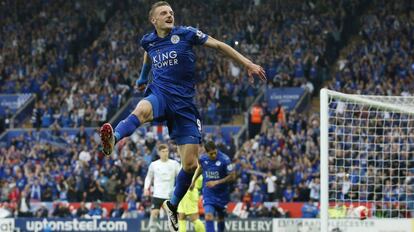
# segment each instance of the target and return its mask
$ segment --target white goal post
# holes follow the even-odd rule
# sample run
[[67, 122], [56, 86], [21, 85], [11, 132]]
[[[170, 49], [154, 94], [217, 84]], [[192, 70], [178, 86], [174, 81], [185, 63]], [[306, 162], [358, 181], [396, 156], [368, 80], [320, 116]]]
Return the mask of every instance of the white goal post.
[[368, 220], [374, 218], [398, 219], [413, 218], [414, 212], [414, 96], [389, 96], [355, 95], [341, 93], [322, 88], [320, 94], [320, 164], [321, 186], [320, 206], [321, 232], [328, 232], [328, 221], [334, 219], [361, 219], [355, 208], [359, 207], [366, 210]]

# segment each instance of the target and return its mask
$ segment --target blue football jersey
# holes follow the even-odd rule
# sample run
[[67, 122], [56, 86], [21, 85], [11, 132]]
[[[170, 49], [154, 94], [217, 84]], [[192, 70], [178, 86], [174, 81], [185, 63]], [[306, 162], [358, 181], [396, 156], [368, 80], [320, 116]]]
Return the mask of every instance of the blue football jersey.
[[199, 162], [202, 168], [203, 182], [203, 198], [205, 204], [217, 204], [226, 205], [229, 201], [229, 184], [227, 183], [221, 184], [211, 188], [205, 186], [206, 182], [213, 180], [216, 180], [224, 178], [230, 174], [233, 170], [233, 166], [229, 157], [225, 154], [219, 151], [218, 151], [216, 160], [211, 160], [207, 154], [201, 155]]
[[159, 38], [155, 30], [151, 33], [144, 35], [141, 41], [141, 45], [149, 55], [152, 64], [151, 68], [153, 76], [153, 82], [148, 86], [151, 90], [152, 84], [166, 93], [182, 97], [193, 97], [195, 93], [195, 89], [194, 86], [196, 81], [195, 76], [195, 67], [196, 57], [192, 49], [193, 45], [202, 45], [207, 41], [208, 36], [199, 30], [192, 27], [186, 27], [181, 26], [177, 27], [174, 27], [170, 33], [165, 38]]

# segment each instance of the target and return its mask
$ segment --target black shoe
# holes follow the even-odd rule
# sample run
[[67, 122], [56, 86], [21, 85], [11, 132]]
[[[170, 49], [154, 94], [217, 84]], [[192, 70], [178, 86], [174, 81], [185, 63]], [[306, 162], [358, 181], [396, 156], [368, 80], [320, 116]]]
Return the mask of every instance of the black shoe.
[[172, 232], [176, 232], [179, 230], [178, 223], [177, 209], [171, 204], [169, 200], [167, 200], [163, 202], [163, 207], [167, 214], [168, 220], [168, 226], [170, 231]]

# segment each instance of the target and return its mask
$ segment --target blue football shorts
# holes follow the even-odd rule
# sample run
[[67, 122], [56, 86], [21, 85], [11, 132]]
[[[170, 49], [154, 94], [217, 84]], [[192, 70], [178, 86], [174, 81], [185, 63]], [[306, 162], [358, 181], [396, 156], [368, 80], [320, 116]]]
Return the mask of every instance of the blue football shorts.
[[201, 144], [201, 133], [202, 129], [200, 116], [195, 104], [193, 97], [183, 97], [166, 93], [153, 85], [149, 88], [147, 88], [144, 99], [149, 101], [151, 103], [153, 110], [153, 120], [156, 122], [162, 122], [166, 121], [170, 137], [177, 145], [190, 144]]

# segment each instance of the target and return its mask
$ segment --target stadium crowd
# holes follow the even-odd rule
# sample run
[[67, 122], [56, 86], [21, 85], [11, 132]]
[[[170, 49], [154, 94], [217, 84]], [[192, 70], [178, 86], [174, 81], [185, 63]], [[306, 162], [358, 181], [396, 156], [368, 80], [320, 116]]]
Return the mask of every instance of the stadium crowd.
[[[125, 0], [112, 15], [108, 15], [113, 2], [109, 1], [105, 4], [57, 1], [39, 8], [23, 7], [22, 11], [34, 17], [24, 17], [17, 23], [11, 15], [1, 15], [0, 54], [0, 93], [35, 92], [39, 96], [32, 117], [33, 128], [50, 127], [55, 135], [67, 142], [67, 147], [40, 143], [41, 137], [36, 129], [14, 139], [9, 147], [0, 147], [0, 201], [10, 203], [8, 207], [20, 216], [45, 216], [46, 207], [41, 207], [33, 213], [30, 209], [31, 202], [60, 201], [55, 211], [47, 214], [59, 217], [71, 215], [68, 202], [127, 202], [127, 211], [133, 215], [147, 214], [149, 199], [143, 197], [143, 181], [148, 165], [156, 157], [155, 148], [157, 141], [154, 134], [137, 131], [129, 138], [121, 141], [114, 155], [108, 160], [99, 151], [99, 136], [95, 133], [88, 137], [82, 126], [97, 126], [108, 119], [133, 92], [133, 86], [141, 65], [143, 52], [136, 40], [151, 28], [146, 18], [148, 8]], [[340, 36], [345, 10], [343, 6], [337, 7], [337, 1], [316, 1], [317, 5], [301, 1], [253, 1], [212, 1], [208, 3], [182, 0], [174, 1], [178, 24], [197, 26], [205, 32], [234, 46], [264, 66], [269, 76], [268, 87], [301, 86], [310, 90], [319, 85], [318, 73], [325, 60], [327, 33]], [[251, 217], [288, 217], [288, 213], [276, 208], [270, 209], [259, 204], [268, 201], [293, 202], [308, 202], [313, 213], [312, 202], [319, 201], [320, 184], [319, 175], [319, 116], [314, 114], [307, 116], [288, 112], [280, 118], [274, 109], [266, 109], [260, 133], [243, 144], [237, 153], [233, 140], [210, 135], [234, 161], [238, 175], [231, 197], [232, 202], [245, 202]], [[405, 14], [401, 4], [376, 0], [369, 13], [362, 18], [362, 41], [355, 41], [343, 50], [334, 79], [326, 85], [338, 91], [365, 94], [403, 95], [411, 93], [413, 78], [411, 42], [414, 13]], [[259, 84], [249, 85], [244, 72], [233, 63], [204, 49], [197, 49], [198, 56], [197, 73], [199, 79], [197, 101], [201, 108], [205, 123], [224, 123], [229, 121], [232, 114], [246, 110], [258, 91]], [[102, 215], [103, 211], [97, 203], [88, 209], [82, 204], [76, 215]], [[81, 127], [78, 134], [70, 136], [61, 132], [60, 127]], [[172, 158], [179, 159], [174, 146], [170, 144]], [[121, 209], [117, 208], [110, 216], [122, 216]], [[209, 11], [217, 14], [204, 14]]]
[[414, 31], [414, 15], [412, 3], [408, 1], [393, 2], [381, 1], [375, 1], [375, 5], [361, 18], [362, 27], [360, 31], [360, 39], [351, 42], [342, 52], [338, 60], [337, 67], [333, 74], [333, 78], [327, 86], [331, 89], [346, 93], [377, 95], [412, 95], [414, 75], [414, 61], [412, 48], [413, 44], [412, 39]]
[[[200, 25], [208, 25], [205, 30], [211, 35], [235, 47], [265, 67], [268, 77], [267, 87], [296, 87], [301, 86], [313, 91], [314, 85], [318, 85], [318, 77], [319, 67], [323, 66], [324, 54], [326, 50], [326, 35], [330, 33], [334, 34], [340, 33], [344, 10], [342, 5], [337, 12], [329, 10], [331, 2], [323, 2], [324, 10], [306, 2], [298, 1], [283, 2], [279, 1], [265, 1], [260, 4], [254, 4], [248, 1], [236, 1], [220, 2], [216, 1], [212, 6], [214, 11], [223, 13], [219, 20], [213, 15], [204, 15], [202, 11], [192, 11], [198, 13], [201, 20]], [[226, 123], [234, 112], [220, 111], [220, 107], [228, 108], [235, 105], [240, 106], [242, 111], [247, 110], [246, 106], [251, 104], [257, 92], [254, 87], [260, 83], [250, 85], [244, 72], [231, 61], [216, 57], [204, 50], [199, 52], [203, 58], [199, 60], [202, 68], [198, 69], [198, 73], [201, 79], [208, 79], [197, 86], [198, 93], [197, 100], [200, 106], [208, 106], [201, 111], [206, 112], [205, 123], [217, 122]], [[224, 8], [233, 10], [230, 12], [222, 12]], [[215, 64], [216, 68], [210, 68]]]
[[[414, 181], [413, 147], [405, 144], [413, 144], [410, 136], [413, 132], [409, 129], [412, 124], [410, 117], [404, 114], [389, 113], [382, 110], [371, 107], [369, 115], [359, 113], [359, 118], [351, 121], [345, 118], [350, 118], [355, 111], [365, 109], [354, 104], [340, 101], [332, 103], [331, 114], [344, 119], [335, 122], [333, 128], [346, 146], [338, 146], [330, 165], [337, 168], [332, 168], [330, 199], [341, 199], [359, 201], [375, 200], [377, 203], [374, 207], [377, 216], [384, 217], [409, 217], [414, 215]], [[342, 92], [354, 94], [392, 96], [413, 96], [414, 73], [413, 44], [412, 38], [414, 31], [414, 5], [408, 1], [391, 2], [385, 1], [375, 1], [368, 12], [361, 19], [360, 39], [353, 41], [343, 50], [333, 74], [333, 80], [327, 83], [328, 88]], [[367, 128], [359, 129], [358, 134], [363, 136], [350, 136], [352, 132], [351, 126], [367, 125]], [[386, 98], [374, 98], [377, 100], [394, 104], [401, 104]], [[347, 160], [357, 159], [367, 159], [367, 162], [357, 162], [351, 163]], [[412, 101], [402, 100], [401, 105], [412, 106]], [[377, 125], [381, 125], [385, 128], [381, 130], [372, 130]], [[356, 141], [361, 141], [360, 145], [349, 146]], [[375, 147], [368, 144], [375, 142], [379, 145]], [[357, 150], [361, 152], [351, 152]]]
[[[72, 107], [68, 107], [67, 102], [71, 100], [81, 104], [86, 103], [88, 99], [86, 93], [90, 90], [80, 88], [81, 80], [86, 76], [79, 75], [81, 71], [79, 52], [87, 47], [99, 34], [101, 29], [113, 11], [113, 1], [91, 1], [87, 3], [62, 1], [52, 1], [49, 5], [48, 1], [39, 1], [36, 6], [28, 9], [33, 17], [16, 20], [13, 13], [7, 14], [3, 22], [0, 40], [1, 47], [0, 54], [0, 93], [8, 94], [19, 93], [33, 93], [37, 95], [38, 106], [35, 110], [42, 123], [34, 123], [36, 127], [48, 127], [63, 113], [72, 114]], [[72, 91], [84, 96], [73, 99], [71, 95]], [[5, 8], [14, 13], [14, 3]], [[26, 3], [21, 2], [15, 4], [19, 6]], [[63, 122], [61, 126], [68, 126]]]
[[[10, 35], [8, 28], [15, 28], [17, 35], [5, 37], [2, 56], [6, 62], [0, 62], [2, 93], [23, 93], [30, 92], [38, 94], [38, 102], [33, 111], [32, 125], [37, 128], [48, 128], [55, 120], [62, 127], [96, 126], [110, 118], [133, 92], [133, 86], [141, 65], [143, 52], [138, 43], [141, 36], [152, 28], [146, 20], [146, 8], [131, 1], [124, 1], [117, 5], [119, 11], [108, 13], [113, 5], [111, 0], [97, 8], [93, 7], [99, 3], [65, 3], [62, 8], [60, 2], [46, 6], [43, 11], [37, 12], [39, 16], [32, 19], [21, 27], [15, 26], [11, 16], [8, 20], [11, 24], [5, 26], [5, 35]], [[317, 81], [317, 64], [325, 50], [325, 33], [337, 31], [340, 26], [334, 21], [343, 14], [335, 15], [333, 11], [320, 12], [317, 7], [297, 1], [286, 3], [271, 1], [256, 5], [248, 1], [213, 2], [209, 4], [196, 2], [177, 1], [177, 24], [199, 26], [201, 30], [236, 47], [253, 59], [264, 65], [269, 75], [269, 86], [300, 86], [306, 84], [306, 80]], [[206, 49], [197, 49], [199, 60], [197, 64], [197, 76], [200, 81], [195, 88], [199, 93], [196, 100], [206, 123], [228, 123], [232, 116], [246, 110], [258, 92], [259, 83], [252, 85], [248, 83], [245, 73], [235, 64]], [[221, 18], [202, 14], [207, 10], [220, 12], [226, 9]], [[48, 24], [42, 24], [38, 22], [50, 18], [56, 18]], [[36, 37], [28, 33], [32, 31], [38, 32]], [[13, 40], [15, 37], [25, 39], [24, 41]], [[308, 18], [308, 11], [315, 13]], [[22, 47], [14, 48], [13, 42]], [[261, 17], [256, 17], [260, 11]]]

